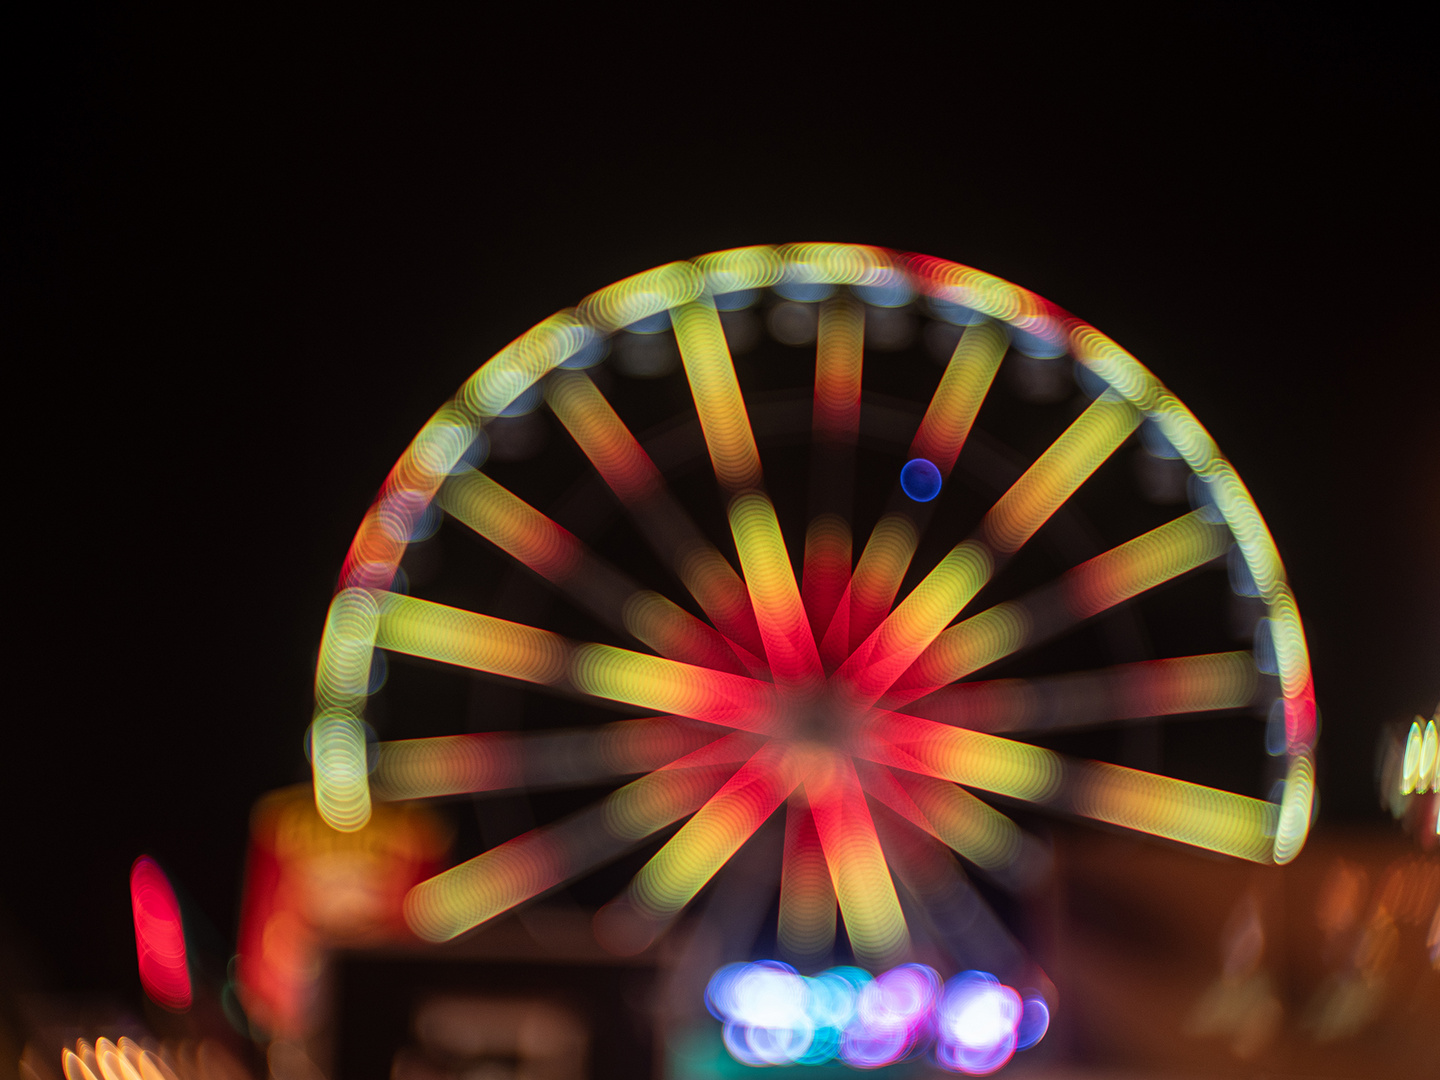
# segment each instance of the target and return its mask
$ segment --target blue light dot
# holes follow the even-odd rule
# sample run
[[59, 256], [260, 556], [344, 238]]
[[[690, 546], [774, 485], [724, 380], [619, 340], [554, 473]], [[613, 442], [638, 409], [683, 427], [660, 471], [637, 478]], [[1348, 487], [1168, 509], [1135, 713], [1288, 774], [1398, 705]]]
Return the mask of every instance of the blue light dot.
[[917, 458], [907, 462], [901, 471], [900, 479], [902, 490], [912, 499], [918, 502], [928, 502], [935, 498], [942, 486], [942, 479], [939, 469], [929, 459]]

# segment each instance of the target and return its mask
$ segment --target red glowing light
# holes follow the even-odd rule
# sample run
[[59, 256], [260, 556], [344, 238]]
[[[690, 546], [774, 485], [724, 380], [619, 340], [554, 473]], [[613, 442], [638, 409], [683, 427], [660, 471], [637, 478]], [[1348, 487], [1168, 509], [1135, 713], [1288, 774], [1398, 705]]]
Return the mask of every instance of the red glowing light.
[[181, 913], [174, 891], [160, 866], [148, 856], [140, 856], [131, 868], [130, 884], [140, 978], [146, 994], [162, 1007], [176, 1011], [188, 1010], [192, 996]]

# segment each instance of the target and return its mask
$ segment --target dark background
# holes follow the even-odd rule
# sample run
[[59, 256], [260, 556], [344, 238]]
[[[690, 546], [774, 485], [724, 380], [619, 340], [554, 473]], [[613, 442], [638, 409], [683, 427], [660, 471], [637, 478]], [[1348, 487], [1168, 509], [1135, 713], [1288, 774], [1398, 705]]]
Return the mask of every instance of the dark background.
[[301, 778], [314, 651], [339, 560], [380, 481], [418, 427], [483, 359], [534, 322], [608, 282], [664, 261], [746, 243], [829, 238], [934, 253], [1016, 280], [1093, 323], [1136, 354], [1196, 412], [1243, 475], [1277, 538], [1307, 625], [1324, 723], [1322, 823], [1382, 821], [1372, 779], [1376, 731], [1440, 700], [1440, 382], [1436, 344], [1437, 103], [1433, 61], [1417, 28], [1375, 12], [1346, 20], [1266, 6], [1196, 5], [1167, 14], [977, 16], [883, 5], [634, 17], [601, 10], [572, 22], [555, 7], [497, 14], [171, 15], [133, 10], [7, 15], [5, 329], [9, 549], [2, 981], [17, 989], [106, 993], [138, 1002], [126, 874], [136, 854], [155, 854], [213, 925], [220, 957], [234, 937], [248, 808], [260, 792]]

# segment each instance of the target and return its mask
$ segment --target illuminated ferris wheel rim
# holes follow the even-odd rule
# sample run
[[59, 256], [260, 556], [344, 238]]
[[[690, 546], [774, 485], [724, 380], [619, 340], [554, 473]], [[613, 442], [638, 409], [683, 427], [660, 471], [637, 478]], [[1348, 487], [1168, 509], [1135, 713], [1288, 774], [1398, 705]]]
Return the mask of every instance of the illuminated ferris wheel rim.
[[[786, 626], [765, 626], [768, 610], [793, 607], [795, 584], [761, 479], [754, 441], [746, 417], [715, 303], [753, 290], [845, 286], [870, 299], [914, 294], [943, 310], [966, 313], [965, 323], [1003, 325], [1010, 339], [1037, 356], [1069, 356], [1102, 380], [1106, 389], [1069, 432], [1073, 454], [1109, 446], [1060, 501], [1141, 422], [1149, 421], [1206, 487], [1208, 506], [1155, 532], [1218, 517], [1227, 528], [1266, 607], [1284, 710], [1286, 782], [1278, 805], [1116, 766], [1068, 763], [1048, 750], [958, 728], [915, 730], [907, 747], [870, 746], [868, 760], [883, 767], [913, 768], [915, 746], [970, 763], [945, 779], [1258, 861], [1287, 862], [1298, 853], [1309, 826], [1313, 788], [1314, 697], [1303, 630], [1274, 542], [1247, 489], [1193, 414], [1141, 364], [1101, 332], [1023, 288], [977, 270], [935, 258], [855, 245], [796, 244], [735, 249], [658, 267], [618, 282], [541, 322], [488, 360], [424, 426], [391, 472], [355, 537], [345, 561], [318, 663], [314, 750], [317, 806], [336, 829], [359, 829], [369, 817], [371, 796], [361, 715], [372, 649], [395, 646], [375, 634], [463, 635], [504, 643], [524, 656], [456, 657], [453, 642], [398, 649], [534, 683], [565, 685], [581, 693], [732, 727], [730, 754], [710, 758], [731, 763], [764, 755], [744, 739], [783, 736], [775, 685], [752, 676], [699, 669], [605, 645], [575, 644], [541, 630], [435, 605], [388, 591], [415, 525], [441, 491], [484, 426], [547, 377], [622, 329], [670, 313], [718, 480], [729, 498], [732, 530], [750, 530], [749, 544], [736, 541], [763, 638], [784, 638]], [[1011, 500], [1009, 520], [998, 514], [986, 543], [956, 545], [947, 571], [983, 585], [1000, 555], [1016, 550], [1043, 521]], [[804, 657], [780, 643], [768, 667], [778, 689], [805, 679]], [[699, 715], [681, 684], [698, 678], [705, 693], [729, 702], [730, 713]], [[947, 476], [964, 437], [933, 428], [929, 435]], [[790, 583], [762, 582], [751, 570], [775, 571], [782, 561]], [[907, 674], [920, 651], [909, 641], [900, 669]], [[840, 669], [854, 675], [876, 667], [850, 658]], [[885, 711], [883, 688], [859, 707]], [[1203, 806], [1204, 823], [1185, 822], [1193, 804]], [[913, 632], [930, 644], [942, 626]], [[1135, 411], [1128, 427], [1113, 421], [1125, 409]], [[451, 489], [485, 482], [474, 472]], [[906, 625], [892, 633], [905, 645]]]

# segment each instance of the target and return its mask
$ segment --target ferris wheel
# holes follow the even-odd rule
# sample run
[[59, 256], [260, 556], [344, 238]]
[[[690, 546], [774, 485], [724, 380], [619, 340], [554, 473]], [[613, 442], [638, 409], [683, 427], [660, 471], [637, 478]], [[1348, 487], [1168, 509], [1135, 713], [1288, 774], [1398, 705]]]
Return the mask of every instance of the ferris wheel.
[[[841, 935], [855, 962], [876, 968], [915, 957], [918, 937], [945, 938], [944, 913], [973, 875], [1003, 886], [1021, 884], [1041, 858], [1026, 825], [1051, 812], [1268, 864], [1294, 859], [1311, 823], [1316, 712], [1304, 631], [1274, 543], [1245, 485], [1192, 413], [1138, 361], [1097, 330], [1019, 286], [943, 259], [838, 243], [733, 249], [659, 267], [606, 287], [536, 325], [484, 363], [421, 429], [388, 476], [350, 546], [320, 644], [310, 741], [317, 809], [335, 830], [362, 829], [376, 800], [534, 796], [522, 828], [411, 890], [404, 909], [411, 929], [429, 941], [449, 940], [536, 898], [584, 881], [601, 943], [631, 953], [658, 939], [750, 840], [766, 829], [775, 836], [774, 890], [754, 903], [773, 917], [771, 941], [795, 965], [822, 965]], [[1178, 741], [1124, 760], [1138, 733], [1173, 731]]]

